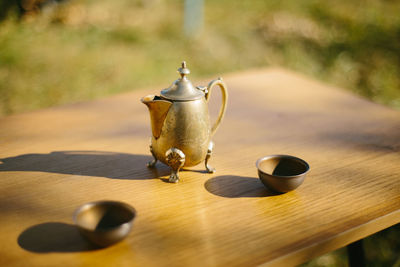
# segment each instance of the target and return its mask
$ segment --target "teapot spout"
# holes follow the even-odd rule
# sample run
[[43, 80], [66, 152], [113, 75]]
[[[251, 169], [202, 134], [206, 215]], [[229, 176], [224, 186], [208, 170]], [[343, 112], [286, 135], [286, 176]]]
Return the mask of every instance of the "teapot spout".
[[172, 104], [172, 102], [163, 99], [157, 96], [151, 95], [149, 95], [142, 98], [141, 97], [141, 102], [145, 104], [148, 108], [150, 113], [151, 123], [152, 133], [155, 139], [158, 139], [161, 134], [162, 127], [164, 123], [164, 121], [168, 113], [169, 109]]

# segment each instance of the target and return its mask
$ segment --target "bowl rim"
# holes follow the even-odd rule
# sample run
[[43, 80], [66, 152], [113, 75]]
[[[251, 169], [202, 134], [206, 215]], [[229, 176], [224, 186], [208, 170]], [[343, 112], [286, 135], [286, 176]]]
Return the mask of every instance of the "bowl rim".
[[[282, 154], [272, 154], [274, 155], [270, 155], [259, 158], [256, 162], [256, 166], [259, 172], [268, 175], [272, 177], [283, 178], [297, 178], [303, 176], [309, 172], [310, 168], [309, 164], [304, 160], [298, 157], [290, 155]], [[267, 160], [271, 159], [274, 158], [283, 158], [295, 160], [300, 161], [306, 168], [307, 169], [303, 172], [299, 174], [293, 175], [287, 175], [281, 176], [283, 175], [277, 175], [269, 173], [267, 173], [261, 170], [261, 169], [259, 166], [261, 162]]]
[[111, 200], [101, 200], [97, 201], [93, 201], [85, 203], [80, 206], [75, 210], [73, 214], [73, 218], [74, 224], [78, 227], [87, 231], [94, 232], [103, 231], [101, 230], [92, 229], [85, 227], [79, 223], [78, 222], [78, 216], [80, 213], [97, 205], [103, 205], [108, 204], [120, 206], [126, 209], [130, 212], [132, 213], [132, 218], [129, 220], [116, 226], [107, 228], [106, 232], [107, 231], [121, 227], [123, 225], [127, 224], [131, 224], [132, 222], [135, 218], [137, 213], [135, 209], [130, 205], [124, 202]]

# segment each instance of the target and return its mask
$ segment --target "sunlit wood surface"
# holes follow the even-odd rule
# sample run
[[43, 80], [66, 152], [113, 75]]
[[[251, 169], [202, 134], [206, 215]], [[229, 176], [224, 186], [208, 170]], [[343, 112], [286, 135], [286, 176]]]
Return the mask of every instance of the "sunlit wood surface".
[[[148, 148], [151, 130], [147, 108], [138, 100], [145, 95], [159, 92], [163, 87], [158, 86], [92, 102], [70, 105], [6, 117], [0, 120], [0, 266], [214, 266], [295, 265], [384, 229], [400, 221], [400, 112], [366, 101], [345, 91], [284, 70], [276, 69], [264, 69], [238, 73], [224, 76], [230, 95], [226, 117], [214, 138], [215, 150], [210, 162], [218, 171], [214, 174], [205, 174], [203, 164], [181, 173], [181, 182], [177, 184], [166, 183], [163, 179], [168, 177], [169, 168], [159, 163], [155, 170], [148, 170], [145, 165], [151, 158]], [[104, 199], [124, 201], [134, 206], [138, 214], [131, 234], [122, 242], [104, 249], [95, 249], [80, 237], [72, 222], [72, 213], [80, 205], [86, 202]], [[302, 158], [310, 164], [311, 170], [303, 185], [296, 190], [283, 195], [276, 195], [265, 189], [257, 177], [254, 161], [268, 154], [291, 154]], [[213, 118], [218, 110], [218, 94], [213, 91], [212, 101]], [[193, 81], [196, 86], [208, 81]]]

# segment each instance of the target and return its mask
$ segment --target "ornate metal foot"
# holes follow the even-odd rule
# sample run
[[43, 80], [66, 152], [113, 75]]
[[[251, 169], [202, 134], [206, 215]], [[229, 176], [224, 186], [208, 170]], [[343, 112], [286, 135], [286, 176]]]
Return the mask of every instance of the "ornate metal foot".
[[147, 163], [147, 167], [152, 168], [154, 167], [157, 162], [157, 158], [155, 157], [154, 152], [151, 144], [150, 146], [150, 151], [154, 159], [151, 161]]
[[205, 160], [205, 166], [208, 173], [215, 173], [216, 169], [209, 165], [208, 162], [212, 154], [213, 146], [214, 148], [214, 144], [211, 140], [208, 147], [208, 149], [207, 154]]
[[166, 160], [167, 164], [171, 167], [172, 171], [170, 175], [169, 182], [177, 183], [179, 180], [179, 170], [184, 166], [185, 160], [185, 154], [180, 150], [176, 148], [170, 148], [166, 153]]

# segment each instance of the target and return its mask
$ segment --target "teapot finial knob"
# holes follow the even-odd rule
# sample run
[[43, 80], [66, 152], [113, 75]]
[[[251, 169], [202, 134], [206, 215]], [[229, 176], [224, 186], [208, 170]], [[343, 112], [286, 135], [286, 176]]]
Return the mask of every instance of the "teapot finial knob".
[[190, 74], [190, 70], [187, 68], [186, 67], [186, 61], [183, 61], [181, 67], [182, 65], [182, 67], [178, 69], [178, 71], [180, 74], [182, 79], [186, 77], [184, 76]]

